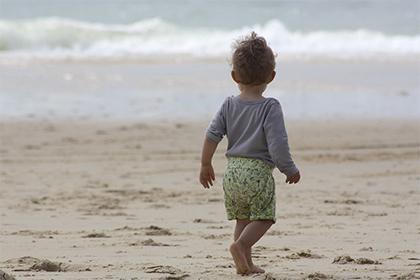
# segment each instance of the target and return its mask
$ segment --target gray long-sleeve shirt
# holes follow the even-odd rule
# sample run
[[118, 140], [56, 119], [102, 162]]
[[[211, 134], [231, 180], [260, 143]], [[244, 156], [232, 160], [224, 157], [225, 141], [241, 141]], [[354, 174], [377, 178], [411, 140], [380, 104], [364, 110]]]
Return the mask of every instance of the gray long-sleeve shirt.
[[225, 134], [228, 139], [228, 146], [226, 156], [240, 156], [260, 159], [267, 163], [271, 166], [276, 167], [287, 176], [295, 175], [298, 171], [293, 161], [289, 150], [288, 139], [284, 123], [283, 115], [280, 103], [274, 98], [267, 98], [255, 101], [247, 101], [241, 100], [239, 96], [231, 96], [226, 98], [224, 102], [214, 117], [207, 129], [206, 134], [207, 138], [217, 143], [221, 141]]

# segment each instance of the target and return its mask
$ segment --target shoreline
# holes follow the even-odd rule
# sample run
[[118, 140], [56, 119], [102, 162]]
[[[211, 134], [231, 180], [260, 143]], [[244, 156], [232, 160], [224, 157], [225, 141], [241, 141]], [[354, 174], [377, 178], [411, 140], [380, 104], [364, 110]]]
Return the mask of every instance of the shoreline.
[[[233, 95], [239, 91], [229, 76], [230, 68], [228, 62], [218, 63], [141, 64], [107, 63], [103, 64], [85, 63], [31, 63], [27, 65], [0, 65], [0, 118], [30, 116], [50, 118], [82, 117], [89, 118], [151, 119], [156, 118], [181, 119], [185, 120], [211, 117], [226, 96]], [[379, 119], [398, 118], [420, 118], [420, 91], [418, 79], [420, 69], [417, 62], [413, 61], [408, 63], [344, 63], [338, 62], [330, 63], [282, 62], [277, 66], [278, 77], [269, 85], [266, 95], [279, 99], [284, 109], [286, 118], [310, 120], [314, 119], [359, 118]]]
[[[18, 53], [14, 54], [0, 53], [0, 65], [15, 65], [43, 63], [56, 64], [101, 64], [105, 65], [114, 64], [145, 64], [154, 65], [177, 64], [191, 63], [192, 64], [200, 64], [204, 63], [215, 64], [224, 63], [229, 64], [229, 60], [230, 54], [220, 55], [222, 56], [205, 57], [177, 54], [153, 55], [135, 55], [108, 57], [109, 56], [96, 56], [71, 55], [60, 57], [50, 57], [41, 55], [33, 54]], [[404, 64], [419, 63], [420, 59], [420, 55], [385, 55], [377, 54], [376, 56], [358, 57], [329, 57], [325, 55], [295, 56], [278, 56], [275, 63], [322, 64], [326, 63], [331, 64], [356, 64], [363, 63], [386, 64]]]

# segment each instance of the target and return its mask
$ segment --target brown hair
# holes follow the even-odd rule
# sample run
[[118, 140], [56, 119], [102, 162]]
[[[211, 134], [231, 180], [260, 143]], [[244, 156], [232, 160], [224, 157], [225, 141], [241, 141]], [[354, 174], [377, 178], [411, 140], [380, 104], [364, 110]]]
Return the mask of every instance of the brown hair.
[[275, 67], [275, 58], [273, 52], [263, 37], [259, 36], [254, 32], [242, 39], [243, 40], [238, 40], [233, 44], [234, 51], [232, 57], [232, 66], [236, 76], [240, 83], [248, 85], [257, 85], [265, 83], [269, 79], [271, 74]]

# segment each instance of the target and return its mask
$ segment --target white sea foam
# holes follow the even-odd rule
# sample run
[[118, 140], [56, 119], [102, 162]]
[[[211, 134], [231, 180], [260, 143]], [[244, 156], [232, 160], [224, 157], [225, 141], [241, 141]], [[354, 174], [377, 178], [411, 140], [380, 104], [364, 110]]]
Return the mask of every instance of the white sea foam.
[[308, 58], [313, 57], [344, 58], [373, 58], [378, 57], [384, 59], [398, 57], [420, 57], [420, 34], [414, 36], [402, 35], [386, 35], [380, 32], [365, 30], [322, 31], [308, 32], [289, 31], [279, 20], [271, 20], [262, 25], [247, 26], [233, 30], [228, 30], [193, 27], [183, 27], [175, 25], [157, 18], [153, 18], [129, 24], [110, 24], [92, 23], [60, 18], [41, 18], [23, 21], [0, 21], [0, 55], [10, 57], [83, 58], [120, 58], [137, 56], [184, 55], [201, 58], [226, 56], [230, 53], [232, 42], [239, 37], [253, 30], [266, 37], [272, 47], [280, 57]]

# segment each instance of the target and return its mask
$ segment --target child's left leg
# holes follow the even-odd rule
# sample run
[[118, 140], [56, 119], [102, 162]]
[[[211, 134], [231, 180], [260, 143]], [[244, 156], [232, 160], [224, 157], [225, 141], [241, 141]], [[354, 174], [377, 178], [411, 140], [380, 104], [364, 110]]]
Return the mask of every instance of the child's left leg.
[[[237, 273], [241, 274], [256, 273], [261, 273], [266, 272], [259, 267], [254, 265], [252, 261], [251, 254], [251, 248], [265, 233], [269, 229], [274, 222], [270, 220], [259, 220], [255, 221], [243, 220], [237, 220], [234, 237], [235, 240], [230, 249], [232, 254], [234, 258], [237, 269]], [[242, 253], [245, 257], [242, 262], [241, 258]]]
[[[235, 256], [235, 255], [234, 251], [233, 253], [231, 247], [231, 252], [234, 260], [235, 262], [236, 270], [238, 274], [245, 274], [250, 272], [251, 268], [248, 261], [247, 251], [245, 250], [241, 253], [242, 252], [238, 252], [237, 251], [238, 255], [243, 255], [243, 257], [239, 256]], [[236, 223], [234, 233], [234, 242], [238, 239], [245, 227], [251, 222], [250, 220], [242, 219], [236, 219]]]
[[[252, 247], [243, 248], [245, 249], [245, 254], [247, 263], [249, 267], [251, 273], [264, 273], [265, 271], [261, 268], [257, 266], [253, 263], [251, 255]], [[242, 232], [245, 228], [251, 222], [250, 220], [242, 219], [237, 219], [237, 220], [234, 233], [234, 241], [236, 242], [239, 238]], [[239, 273], [238, 269], [237, 272]]]
[[234, 241], [236, 241], [239, 237], [241, 234], [243, 230], [251, 221], [246, 219], [236, 219], [236, 224], [234, 232]]

